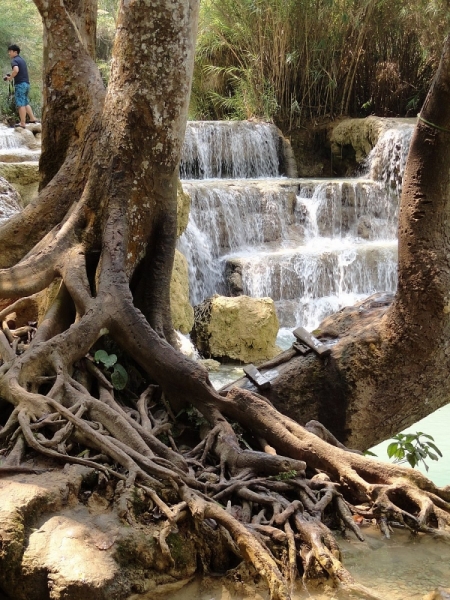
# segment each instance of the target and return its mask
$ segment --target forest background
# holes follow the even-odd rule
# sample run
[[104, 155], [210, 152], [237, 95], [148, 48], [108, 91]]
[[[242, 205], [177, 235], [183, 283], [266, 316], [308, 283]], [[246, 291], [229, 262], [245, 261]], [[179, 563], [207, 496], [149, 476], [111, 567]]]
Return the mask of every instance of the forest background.
[[[450, 1], [444, 0], [202, 0], [194, 79], [189, 118], [193, 120], [242, 119], [256, 118], [275, 122], [286, 134], [296, 129], [326, 122], [340, 116], [363, 117], [373, 113], [379, 116], [416, 116], [438, 65], [443, 40], [450, 26]], [[4, 49], [0, 63], [3, 75], [10, 71], [6, 49], [9, 43], [19, 44], [30, 68], [32, 88], [31, 104], [40, 113], [42, 81], [42, 30], [40, 19], [32, 0], [9, 0], [2, 8], [0, 27], [0, 47]], [[109, 76], [109, 64], [115, 28], [116, 0], [99, 0], [97, 39], [97, 59], [106, 84]], [[6, 115], [14, 111], [9, 95], [8, 84], [3, 83], [0, 94], [0, 113]]]

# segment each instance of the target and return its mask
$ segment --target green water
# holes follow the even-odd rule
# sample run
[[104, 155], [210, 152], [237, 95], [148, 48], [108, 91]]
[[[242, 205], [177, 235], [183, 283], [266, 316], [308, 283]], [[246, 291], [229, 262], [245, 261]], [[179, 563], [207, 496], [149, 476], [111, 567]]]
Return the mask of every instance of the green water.
[[[430, 536], [421, 535], [413, 536], [404, 531], [396, 530], [389, 540], [385, 539], [377, 528], [370, 526], [362, 530], [365, 540], [361, 542], [353, 538], [347, 540], [337, 539], [343, 555], [343, 562], [357, 583], [370, 589], [384, 600], [423, 600], [429, 593], [438, 588], [448, 588], [450, 584], [450, 546], [442, 541], [433, 540]], [[269, 594], [263, 580], [256, 582], [240, 577], [235, 571], [221, 577], [198, 577], [177, 592], [167, 596], [167, 600], [269, 600]], [[320, 585], [304, 586], [299, 580], [292, 593], [292, 600], [346, 600], [361, 598], [361, 596], [338, 591], [325, 582]]]

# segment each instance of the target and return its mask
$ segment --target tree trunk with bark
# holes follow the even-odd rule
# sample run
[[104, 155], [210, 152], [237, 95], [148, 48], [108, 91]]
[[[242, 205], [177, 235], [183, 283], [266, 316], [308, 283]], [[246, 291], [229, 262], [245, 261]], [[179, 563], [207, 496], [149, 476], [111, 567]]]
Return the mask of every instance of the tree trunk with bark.
[[[447, 163], [450, 121], [448, 45], [412, 144], [401, 210], [399, 288], [394, 304], [379, 315], [368, 314], [362, 331], [333, 325], [339, 337], [327, 362], [312, 356], [290, 362], [271, 387], [269, 398], [237, 387], [218, 394], [213, 388], [204, 369], [176, 350], [170, 315], [169, 286], [175, 246], [178, 168], [188, 106], [198, 6], [196, 0], [123, 0], [120, 6], [110, 82], [106, 93], [92, 57], [92, 3], [60, 0], [34, 0], [43, 18], [45, 33], [45, 98], [41, 188], [38, 199], [1, 228], [0, 296], [5, 300], [0, 315], [0, 398], [2, 469], [19, 468], [26, 451], [44, 456], [47, 460], [81, 464], [125, 483], [123, 494], [130, 496], [137, 488], [161, 510], [169, 525], [186, 518], [193, 527], [204, 519], [214, 523], [237, 553], [265, 577], [273, 600], [290, 599], [290, 586], [296, 578], [329, 577], [335, 584], [367, 597], [378, 597], [357, 585], [341, 563], [338, 546], [325, 522], [337, 521], [362, 538], [352, 515], [376, 518], [385, 531], [392, 519], [415, 531], [437, 531], [445, 538], [450, 524], [450, 490], [438, 488], [418, 472], [395, 465], [387, 465], [347, 449], [316, 422], [303, 427], [273, 407], [282, 403], [286, 377], [298, 381], [299, 401], [313, 373], [320, 399], [330, 395], [322, 409], [325, 422], [329, 406], [345, 426], [333, 428], [357, 447], [371, 443], [373, 437], [360, 415], [375, 412], [386, 420], [408, 400], [416, 418], [423, 413], [424, 394], [441, 406], [448, 388], [441, 375], [448, 362], [448, 331], [447, 202], [449, 182]], [[130, 374], [128, 386], [114, 384], [108, 364], [96, 362], [94, 353], [101, 349], [118, 354]], [[26, 324], [44, 296], [47, 308], [35, 327]], [[183, 417], [193, 407], [201, 424], [202, 437]], [[167, 553], [167, 545], [161, 535], [161, 553]], [[175, 427], [188, 435], [175, 438]]]

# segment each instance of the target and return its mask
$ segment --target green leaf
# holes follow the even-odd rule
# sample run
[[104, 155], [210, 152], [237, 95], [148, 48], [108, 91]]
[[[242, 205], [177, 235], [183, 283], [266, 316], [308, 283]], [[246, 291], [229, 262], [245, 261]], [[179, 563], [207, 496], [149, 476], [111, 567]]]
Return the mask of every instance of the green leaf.
[[392, 442], [387, 448], [387, 453], [389, 458], [391, 458], [396, 454], [398, 447], [398, 443], [396, 442]]
[[95, 361], [99, 363], [101, 362], [104, 366], [106, 368], [110, 368], [114, 366], [116, 364], [117, 360], [117, 356], [114, 354], [108, 355], [108, 353], [104, 350], [99, 350], [95, 353], [94, 357]]
[[406, 458], [411, 467], [413, 468], [417, 465], [417, 461], [415, 456], [412, 454], [408, 454]]
[[108, 359], [108, 355], [106, 351], [104, 350], [97, 350], [94, 356], [94, 360], [98, 363], [104, 363], [104, 361]]
[[431, 452], [428, 452], [428, 454], [429, 458], [430, 458], [435, 461], [438, 461], [439, 459], [439, 457], [435, 454]]
[[376, 457], [377, 455], [371, 451], [369, 450], [367, 450], [363, 452], [364, 456], [372, 456]]
[[429, 442], [426, 444], [430, 447], [441, 457], [443, 456], [442, 452], [439, 449], [434, 443]]
[[102, 361], [106, 369], [114, 366], [117, 362], [117, 356], [114, 354], [110, 354], [112, 355], [108, 355], [107, 359]]
[[111, 380], [113, 385], [115, 389], [119, 390], [123, 390], [126, 386], [128, 381], [128, 375], [126, 371], [123, 366], [119, 364], [114, 364], [114, 370], [111, 376]]
[[399, 460], [403, 460], [405, 457], [405, 451], [402, 447], [398, 448], [396, 453], [395, 454], [396, 458]]

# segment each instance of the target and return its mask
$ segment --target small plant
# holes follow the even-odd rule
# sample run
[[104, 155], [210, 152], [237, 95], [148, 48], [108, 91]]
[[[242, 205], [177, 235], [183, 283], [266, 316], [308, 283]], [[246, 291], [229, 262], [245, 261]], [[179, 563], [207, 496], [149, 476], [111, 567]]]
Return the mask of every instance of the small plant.
[[295, 470], [290, 470], [288, 471], [282, 472], [277, 475], [271, 478], [277, 481], [286, 481], [297, 477], [300, 474]]
[[114, 388], [118, 390], [122, 390], [126, 387], [128, 380], [128, 374], [124, 367], [117, 362], [117, 356], [114, 354], [109, 355], [105, 350], [97, 350], [94, 356], [94, 359], [96, 363], [102, 364], [105, 369], [110, 373], [111, 382]]
[[405, 434], [400, 433], [393, 437], [393, 442], [388, 445], [387, 452], [388, 456], [393, 459], [397, 463], [401, 463], [408, 462], [413, 469], [415, 467], [422, 462], [427, 472], [429, 468], [425, 461], [428, 458], [435, 461], [442, 457], [442, 453], [434, 443], [434, 438], [427, 434], [420, 432]]

